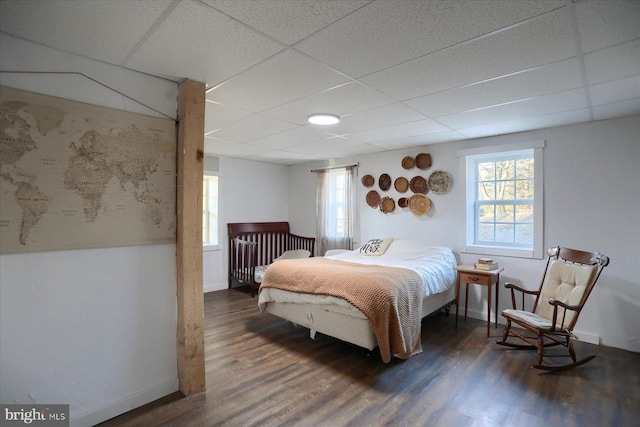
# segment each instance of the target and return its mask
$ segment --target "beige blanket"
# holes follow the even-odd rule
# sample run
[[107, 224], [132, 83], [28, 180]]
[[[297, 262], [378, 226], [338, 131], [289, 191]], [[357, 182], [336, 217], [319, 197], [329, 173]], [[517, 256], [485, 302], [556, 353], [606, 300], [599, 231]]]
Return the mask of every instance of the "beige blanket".
[[278, 261], [269, 266], [265, 274], [261, 288], [276, 288], [294, 292], [332, 296], [345, 299], [358, 309], [369, 319], [377, 339], [382, 359], [386, 363], [390, 361], [390, 353], [404, 359], [421, 352], [421, 310], [423, 294], [421, 279], [417, 273], [408, 269], [370, 265], [365, 265], [317, 257], [312, 258], [284, 260]]

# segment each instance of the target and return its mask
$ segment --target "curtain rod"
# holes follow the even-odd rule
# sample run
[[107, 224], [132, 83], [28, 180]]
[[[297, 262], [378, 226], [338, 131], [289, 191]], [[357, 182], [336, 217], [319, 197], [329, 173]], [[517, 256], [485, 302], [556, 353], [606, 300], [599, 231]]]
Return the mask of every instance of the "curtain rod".
[[316, 169], [312, 169], [311, 172], [314, 173], [322, 172], [328, 170], [342, 168], [348, 168], [359, 167], [359, 163], [355, 163], [357, 164], [349, 164], [343, 165], [331, 166], [323, 168]]

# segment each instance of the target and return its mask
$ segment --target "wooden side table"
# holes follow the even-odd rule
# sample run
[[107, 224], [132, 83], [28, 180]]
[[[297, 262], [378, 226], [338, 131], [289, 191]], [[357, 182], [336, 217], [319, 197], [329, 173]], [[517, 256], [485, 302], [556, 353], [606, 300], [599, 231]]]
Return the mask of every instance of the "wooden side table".
[[500, 273], [505, 269], [501, 268], [493, 270], [480, 270], [471, 265], [464, 264], [456, 267], [457, 273], [456, 296], [456, 329], [458, 325], [460, 282], [465, 282], [466, 286], [465, 309], [465, 322], [467, 318], [468, 294], [470, 284], [477, 284], [488, 287], [488, 300], [487, 336], [490, 337], [490, 330], [491, 298], [493, 284], [495, 284], [496, 291], [495, 300], [495, 326], [497, 329], [499, 289], [499, 279]]

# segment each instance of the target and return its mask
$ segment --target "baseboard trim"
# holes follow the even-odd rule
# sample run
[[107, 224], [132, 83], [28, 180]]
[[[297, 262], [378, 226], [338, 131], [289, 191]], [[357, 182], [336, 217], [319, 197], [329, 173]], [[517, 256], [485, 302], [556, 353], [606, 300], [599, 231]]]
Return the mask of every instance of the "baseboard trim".
[[601, 336], [577, 330], [573, 330], [574, 334], [580, 342], [584, 342], [596, 345], [600, 345], [601, 341]]
[[92, 412], [70, 420], [70, 427], [90, 427], [120, 415], [173, 393], [179, 390], [179, 379], [175, 378], [126, 397]]
[[228, 283], [226, 282], [221, 282], [223, 283], [219, 283], [205, 284], [203, 287], [203, 291], [204, 293], [211, 292], [219, 290], [227, 289], [228, 287]]
[[[601, 338], [599, 335], [577, 330], [573, 330], [574, 334], [580, 342], [584, 342], [596, 345], [601, 345]], [[473, 310], [468, 310], [468, 317], [480, 320], [486, 321], [487, 317], [486, 313]], [[503, 326], [506, 324], [506, 320], [498, 313], [498, 324]], [[492, 310], [491, 318], [492, 328], [495, 324], [495, 314]], [[462, 310], [459, 314], [463, 321], [464, 312], [462, 308]], [[502, 330], [499, 331], [502, 333]]]

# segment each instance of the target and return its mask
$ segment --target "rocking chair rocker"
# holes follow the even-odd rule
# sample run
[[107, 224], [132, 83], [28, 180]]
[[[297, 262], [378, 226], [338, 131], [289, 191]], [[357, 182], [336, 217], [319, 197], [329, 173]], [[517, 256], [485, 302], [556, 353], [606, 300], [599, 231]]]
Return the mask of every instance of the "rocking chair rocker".
[[[554, 371], [567, 370], [581, 365], [593, 359], [596, 355], [590, 355], [577, 361], [573, 343], [573, 330], [578, 320], [579, 315], [602, 271], [609, 264], [609, 258], [602, 254], [558, 247], [548, 249], [548, 259], [539, 289], [535, 291], [526, 290], [508, 282], [505, 287], [511, 290], [513, 309], [504, 310], [501, 315], [507, 320], [502, 339], [497, 344], [518, 349], [537, 349], [537, 362], [532, 368]], [[547, 361], [552, 357], [571, 357], [572, 363], [557, 365]], [[531, 312], [524, 310], [525, 294], [536, 296]], [[545, 353], [546, 348], [556, 346], [561, 346], [567, 349], [568, 353], [556, 354]], [[517, 310], [515, 291], [519, 291], [522, 296], [522, 310]], [[528, 344], [506, 342], [510, 337], [518, 338]], [[513, 330], [512, 323], [523, 328], [527, 331]], [[532, 332], [535, 336], [530, 336], [526, 331]]]

